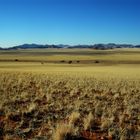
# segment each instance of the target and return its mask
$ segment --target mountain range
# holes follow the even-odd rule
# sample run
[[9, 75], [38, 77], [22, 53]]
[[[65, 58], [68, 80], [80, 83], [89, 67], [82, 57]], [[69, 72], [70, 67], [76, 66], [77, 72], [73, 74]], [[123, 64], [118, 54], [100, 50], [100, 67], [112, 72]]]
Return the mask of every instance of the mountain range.
[[121, 44], [109, 43], [107, 44], [101, 44], [85, 45], [72, 45], [74, 46], [70, 45], [65, 45], [61, 44], [57, 45], [51, 45], [45, 44], [47, 45], [33, 44], [25, 44], [11, 47], [7, 48], [4, 48], [0, 47], [0, 50], [10, 50], [25, 49], [36, 49], [51, 48], [59, 48], [57, 49], [62, 48], [66, 48], [70, 49], [77, 48], [86, 48], [97, 49], [102, 50], [107, 49], [122, 48], [140, 48], [140, 45], [123, 44]]

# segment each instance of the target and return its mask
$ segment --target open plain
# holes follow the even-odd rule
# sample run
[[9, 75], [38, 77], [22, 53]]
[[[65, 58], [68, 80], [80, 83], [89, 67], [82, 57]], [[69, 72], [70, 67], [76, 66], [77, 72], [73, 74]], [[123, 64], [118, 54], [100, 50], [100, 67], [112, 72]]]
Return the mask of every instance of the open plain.
[[24, 139], [37, 140], [69, 140], [74, 139], [97, 140], [105, 139], [112, 140], [140, 140], [140, 62], [140, 49], [117, 49], [105, 50], [83, 49], [67, 49], [36, 49], [2, 50], [0, 52], [0, 130], [0, 139], [5, 140], [20, 140]]

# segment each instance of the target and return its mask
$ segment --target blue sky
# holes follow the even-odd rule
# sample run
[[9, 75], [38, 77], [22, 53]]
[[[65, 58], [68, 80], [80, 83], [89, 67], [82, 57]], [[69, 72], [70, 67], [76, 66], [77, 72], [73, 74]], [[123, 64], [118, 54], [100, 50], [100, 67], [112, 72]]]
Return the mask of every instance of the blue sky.
[[26, 43], [51, 44], [71, 44], [69, 45], [78, 44], [84, 44], [107, 43], [121, 43], [140, 44], [140, 0], [0, 0], [0, 47], [8, 47]]

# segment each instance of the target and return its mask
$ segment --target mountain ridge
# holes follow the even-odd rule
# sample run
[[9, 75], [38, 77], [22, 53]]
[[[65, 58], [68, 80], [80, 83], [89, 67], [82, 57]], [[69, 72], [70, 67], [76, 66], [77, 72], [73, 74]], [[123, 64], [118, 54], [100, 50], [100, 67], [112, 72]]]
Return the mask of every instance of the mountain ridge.
[[118, 44], [112, 43], [104, 44], [102, 43], [90, 45], [63, 45], [65, 44], [53, 45], [55, 44], [50, 45], [46, 44], [47, 45], [38, 44], [34, 44], [34, 43], [32, 44], [24, 44], [11, 47], [5, 48], [0, 47], [0, 50], [10, 50], [25, 49], [37, 49], [52, 48], [59, 48], [57, 49], [62, 48], [69, 48], [67, 49], [82, 48], [80, 49], [85, 48], [97, 49], [102, 50], [107, 49], [122, 48], [140, 48], [140, 45], [124, 44]]

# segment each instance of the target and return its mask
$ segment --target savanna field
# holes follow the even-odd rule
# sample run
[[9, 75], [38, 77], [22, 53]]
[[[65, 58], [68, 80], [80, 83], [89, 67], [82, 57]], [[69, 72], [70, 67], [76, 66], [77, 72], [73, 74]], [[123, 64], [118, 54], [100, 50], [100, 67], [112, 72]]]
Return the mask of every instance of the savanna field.
[[38, 49], [30, 50], [6, 50], [0, 51], [0, 140], [79, 140], [140, 140], [140, 49], [120, 49], [104, 50], [82, 49]]

